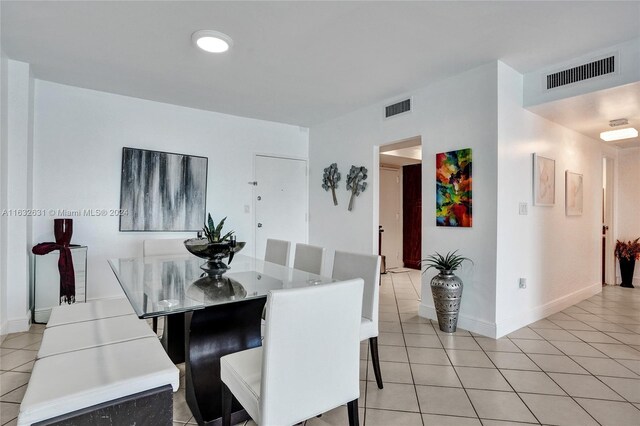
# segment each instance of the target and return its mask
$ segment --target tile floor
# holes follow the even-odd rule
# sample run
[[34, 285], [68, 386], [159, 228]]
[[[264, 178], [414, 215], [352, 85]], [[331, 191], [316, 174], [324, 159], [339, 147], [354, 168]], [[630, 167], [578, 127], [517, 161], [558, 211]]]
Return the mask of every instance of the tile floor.
[[[435, 425], [475, 425], [494, 426], [519, 424], [640, 426], [640, 289], [605, 287], [602, 293], [498, 340], [486, 338], [460, 329], [453, 335], [441, 334], [436, 324], [417, 316], [418, 299], [420, 295], [420, 274], [416, 271], [407, 273], [389, 273], [383, 276], [381, 289], [379, 350], [385, 387], [381, 391], [376, 386], [366, 346], [362, 346], [361, 375], [360, 422], [368, 426]], [[44, 326], [34, 325], [29, 332], [10, 335], [0, 344], [0, 425], [13, 425], [40, 342]], [[317, 418], [306, 421], [304, 426], [348, 425], [346, 407], [340, 407]], [[174, 394], [174, 426], [195, 423], [184, 398], [184, 388]]]

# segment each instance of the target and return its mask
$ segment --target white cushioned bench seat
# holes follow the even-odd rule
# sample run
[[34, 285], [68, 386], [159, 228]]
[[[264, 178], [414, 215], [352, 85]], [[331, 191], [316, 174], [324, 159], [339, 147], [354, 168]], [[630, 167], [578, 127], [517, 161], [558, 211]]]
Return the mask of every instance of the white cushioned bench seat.
[[81, 322], [133, 314], [135, 313], [131, 305], [127, 299], [123, 298], [121, 299], [112, 299], [98, 300], [86, 303], [80, 303], [69, 305], [61, 305], [52, 309], [49, 321], [46, 326], [48, 328], [66, 324]]
[[146, 321], [140, 319], [134, 314], [81, 322], [62, 325], [45, 329], [42, 342], [36, 359], [69, 352], [142, 338], [156, 337]]
[[170, 385], [175, 393], [179, 388], [179, 370], [170, 360], [156, 337], [144, 338], [45, 357], [36, 361], [26, 392], [20, 407], [18, 426], [24, 426], [41, 421], [155, 388]]

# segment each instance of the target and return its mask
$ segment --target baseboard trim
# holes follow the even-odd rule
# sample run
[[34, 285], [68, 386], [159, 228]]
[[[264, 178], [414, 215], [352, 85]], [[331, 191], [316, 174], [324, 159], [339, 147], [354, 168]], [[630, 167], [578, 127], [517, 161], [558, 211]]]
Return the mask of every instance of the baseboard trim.
[[29, 330], [31, 323], [31, 311], [29, 310], [24, 317], [20, 318], [16, 318], [7, 320], [6, 325], [2, 327], [1, 334], [4, 335], [11, 333], [24, 332]]
[[539, 320], [543, 319], [550, 315], [554, 314], [582, 301], [601, 292], [602, 288], [601, 283], [597, 283], [571, 293], [544, 304], [525, 311], [518, 315], [501, 321], [497, 321], [496, 328], [496, 338], [499, 338]]
[[[495, 338], [496, 334], [496, 324], [481, 320], [461, 314], [459, 314], [457, 327], [485, 336]], [[419, 306], [418, 316], [428, 318], [433, 320], [437, 320], [437, 314], [434, 307], [421, 304]]]

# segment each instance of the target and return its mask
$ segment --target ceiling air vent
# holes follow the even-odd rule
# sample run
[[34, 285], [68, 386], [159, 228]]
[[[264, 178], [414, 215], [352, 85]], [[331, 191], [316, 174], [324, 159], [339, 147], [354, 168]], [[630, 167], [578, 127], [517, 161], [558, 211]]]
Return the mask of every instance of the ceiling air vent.
[[547, 90], [603, 75], [615, 72], [615, 55], [578, 66], [551, 74], [547, 75]]
[[385, 118], [389, 118], [397, 115], [411, 111], [411, 98], [404, 100], [391, 105], [385, 107]]

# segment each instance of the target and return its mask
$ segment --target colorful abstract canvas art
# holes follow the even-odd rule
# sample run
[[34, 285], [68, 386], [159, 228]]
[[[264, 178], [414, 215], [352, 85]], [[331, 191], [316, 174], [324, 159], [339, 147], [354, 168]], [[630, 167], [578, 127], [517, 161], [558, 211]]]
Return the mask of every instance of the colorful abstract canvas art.
[[454, 227], [472, 227], [472, 150], [469, 148], [436, 154], [436, 225]]

